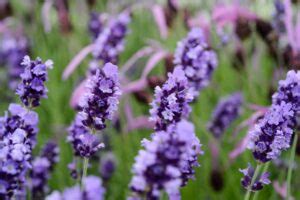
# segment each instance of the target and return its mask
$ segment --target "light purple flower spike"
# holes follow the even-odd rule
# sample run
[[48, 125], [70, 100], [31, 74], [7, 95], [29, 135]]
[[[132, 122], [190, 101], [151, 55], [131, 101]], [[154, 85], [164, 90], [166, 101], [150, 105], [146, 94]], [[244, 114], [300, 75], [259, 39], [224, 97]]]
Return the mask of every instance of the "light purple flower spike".
[[194, 133], [194, 128], [193, 124], [183, 120], [176, 125], [168, 127], [168, 131], [160, 131], [153, 134], [151, 140], [144, 139], [142, 142], [145, 150], [140, 150], [138, 155], [135, 160], [132, 171], [134, 175], [129, 186], [133, 192], [132, 198], [146, 195], [147, 199], [159, 199], [162, 190], [164, 190], [169, 196], [178, 197], [179, 193], [180, 187], [186, 185], [188, 180], [192, 178], [194, 173], [193, 167], [199, 166], [197, 159], [198, 156], [203, 153], [201, 150], [201, 145], [199, 140]]
[[151, 116], [150, 120], [155, 122], [155, 130], [158, 131], [162, 130], [166, 130], [169, 125], [174, 124], [178, 122], [183, 118], [187, 118], [191, 110], [190, 106], [188, 104], [193, 100], [193, 96], [188, 87], [188, 83], [183, 71], [180, 67], [176, 67], [173, 72], [168, 74], [168, 79], [161, 89], [158, 85], [155, 89], [155, 98], [151, 104], [152, 108], [150, 111]]
[[182, 41], [178, 42], [177, 48], [174, 57], [174, 64], [182, 68], [188, 80], [189, 87], [191, 87], [194, 97], [198, 96], [200, 91], [209, 84], [213, 73], [217, 66], [218, 62], [216, 53], [211, 49], [210, 49], [208, 45], [202, 29], [198, 28], [193, 28], [188, 34]]
[[250, 133], [250, 141], [248, 146], [253, 152], [254, 157], [261, 162], [266, 162], [278, 158], [283, 150], [287, 150], [290, 146], [292, 136], [295, 128], [297, 124], [296, 117], [299, 116], [300, 108], [300, 71], [288, 71], [286, 79], [279, 82], [279, 86], [277, 92], [273, 95], [272, 100], [272, 105], [262, 119], [256, 124], [254, 129]]

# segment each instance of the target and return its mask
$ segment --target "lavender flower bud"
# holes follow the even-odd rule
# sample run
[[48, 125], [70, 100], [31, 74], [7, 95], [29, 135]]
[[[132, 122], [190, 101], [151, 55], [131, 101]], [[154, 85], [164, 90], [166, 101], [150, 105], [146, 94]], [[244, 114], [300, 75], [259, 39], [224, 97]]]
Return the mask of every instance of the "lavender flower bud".
[[50, 141], [50, 142], [46, 143], [42, 151], [40, 156], [34, 159], [32, 166], [32, 170], [30, 174], [32, 181], [32, 189], [31, 187], [32, 194], [34, 199], [43, 198], [46, 191], [47, 192], [48, 191], [47, 182], [50, 177], [50, 174], [53, 170], [54, 166], [59, 160], [59, 149], [56, 143]]
[[155, 122], [155, 130], [158, 131], [162, 130], [166, 130], [170, 124], [174, 124], [178, 122], [183, 118], [187, 118], [192, 108], [187, 104], [192, 101], [193, 97], [188, 87], [188, 83], [183, 71], [180, 67], [176, 67], [173, 72], [168, 74], [168, 79], [161, 89], [158, 85], [155, 89], [155, 98], [151, 104], [152, 108], [150, 111], [151, 116], [150, 120]]
[[97, 39], [97, 38], [101, 33], [103, 30], [103, 21], [101, 16], [102, 16], [101, 12], [100, 14], [95, 12], [91, 12], [93, 13], [90, 13], [90, 19], [88, 24], [88, 28], [90, 33], [92, 37], [92, 39], [93, 41]]
[[115, 171], [116, 167], [116, 159], [113, 153], [109, 152], [101, 156], [100, 167], [100, 172], [101, 176], [105, 182], [106, 181], [109, 180], [112, 176]]
[[24, 56], [28, 54], [29, 50], [29, 47], [28, 42], [26, 37], [22, 36], [17, 37], [10, 34], [3, 34], [5, 35], [1, 38], [0, 45], [0, 64], [2, 63], [6, 65], [8, 73], [9, 81], [9, 85], [10, 89], [15, 90], [20, 80], [20, 76], [23, 72], [24, 70], [22, 65], [21, 64], [22, 61]]
[[202, 154], [200, 141], [196, 136], [194, 132], [194, 126], [190, 123], [186, 121], [181, 121], [175, 126], [170, 126], [167, 131], [161, 131], [153, 134], [151, 140], [144, 139], [142, 143], [145, 149], [146, 150], [140, 150], [138, 155], [135, 159], [135, 163], [132, 170], [134, 174], [130, 184], [130, 188], [134, 192], [134, 196], [139, 195], [141, 196], [146, 195], [148, 199], [159, 199], [161, 191], [165, 190], [169, 196], [178, 195], [180, 188], [186, 184], [189, 179], [193, 177], [194, 172], [192, 167], [199, 166], [197, 159], [198, 155]]
[[65, 189], [63, 193], [61, 194], [60, 192], [56, 191], [52, 192], [49, 196], [46, 197], [46, 200], [67, 200], [71, 199], [86, 200], [103, 200], [104, 198], [105, 192], [105, 188], [103, 188], [101, 179], [95, 176], [89, 176], [83, 179], [83, 185], [82, 190], [79, 185], [77, 185], [73, 187]]
[[241, 179], [241, 183], [245, 189], [253, 191], [258, 191], [264, 188], [262, 187], [265, 185], [267, 185], [271, 183], [271, 182], [269, 179], [269, 175], [271, 175], [267, 172], [265, 172], [255, 179], [255, 180], [252, 186], [251, 185], [252, 180], [254, 175], [254, 169], [249, 162], [248, 167], [248, 168], [241, 170], [240, 168], [240, 172], [243, 173], [244, 177]]
[[182, 67], [186, 76], [188, 80], [189, 85], [192, 89], [194, 98], [198, 96], [200, 91], [209, 84], [210, 80], [211, 80], [212, 74], [217, 66], [218, 62], [216, 53], [208, 47], [203, 31], [199, 28], [194, 28], [189, 32], [188, 36], [178, 43], [176, 51], [174, 57], [174, 65]]
[[261, 162], [266, 162], [278, 158], [283, 150], [287, 150], [290, 146], [293, 133], [296, 126], [296, 118], [299, 114], [300, 108], [300, 72], [288, 71], [286, 79], [279, 82], [279, 87], [277, 91], [273, 96], [273, 103], [267, 112], [250, 133], [250, 141], [247, 147], [252, 150], [255, 158], [256, 159]]
[[241, 107], [243, 102], [243, 98], [241, 93], [235, 93], [231, 95], [220, 100], [220, 101], [214, 111], [213, 114], [212, 118], [208, 125], [208, 130], [212, 133], [214, 137], [219, 138], [221, 137], [224, 132], [236, 118], [240, 115], [241, 111]]
[[19, 95], [22, 102], [25, 106], [30, 107], [35, 107], [39, 105], [40, 105], [40, 100], [41, 98], [45, 98], [47, 97], [47, 93], [48, 91], [44, 84], [44, 82], [48, 80], [48, 75], [47, 70], [48, 68], [52, 68], [53, 63], [51, 60], [47, 60], [44, 64], [40, 58], [38, 58], [34, 61], [30, 60], [30, 56], [25, 56], [22, 63], [21, 63], [25, 68], [24, 72], [21, 75], [22, 81], [18, 86], [16, 93]]
[[98, 150], [104, 147], [104, 144], [100, 142], [99, 137], [98, 139], [97, 135], [91, 133], [87, 127], [83, 125], [81, 117], [77, 115], [74, 122], [72, 124], [68, 130], [69, 132], [68, 141], [71, 142], [76, 156], [86, 157], [90, 157], [94, 155]]
[[105, 122], [106, 119], [112, 120], [113, 115], [117, 108], [119, 101], [118, 99], [121, 94], [119, 82], [118, 77], [118, 67], [110, 63], [106, 63], [103, 69], [98, 69], [95, 75], [91, 77], [87, 85], [89, 89], [80, 103], [82, 110], [79, 114], [81, 116], [83, 125], [89, 127], [90, 129], [101, 130], [106, 127]]
[[131, 19], [130, 18], [130, 13], [128, 12], [123, 12], [115, 19], [111, 20], [107, 27], [102, 31], [98, 37], [95, 42], [95, 46], [93, 54], [95, 59], [101, 61], [102, 61], [102, 65], [103, 64], [110, 62], [114, 64], [117, 64], [119, 55], [124, 49], [124, 37], [127, 35], [128, 31], [128, 25]]

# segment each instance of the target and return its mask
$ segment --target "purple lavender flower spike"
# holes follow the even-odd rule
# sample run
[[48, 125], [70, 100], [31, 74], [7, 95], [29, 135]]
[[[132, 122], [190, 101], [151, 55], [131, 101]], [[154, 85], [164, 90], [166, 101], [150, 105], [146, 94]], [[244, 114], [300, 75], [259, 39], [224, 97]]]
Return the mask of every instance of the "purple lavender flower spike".
[[56, 143], [51, 141], [47, 143], [46, 143], [39, 157], [35, 158], [32, 165], [32, 170], [30, 174], [31, 177], [32, 187], [31, 189], [34, 200], [35, 199], [43, 198], [46, 192], [48, 191], [47, 182], [50, 176], [50, 174], [53, 170], [54, 166], [59, 160], [59, 149]]
[[104, 144], [100, 142], [99, 137], [98, 139], [97, 135], [91, 133], [89, 129], [85, 126], [83, 125], [81, 117], [77, 115], [74, 122], [73, 122], [68, 131], [69, 131], [68, 141], [71, 142], [76, 156], [86, 157], [90, 157], [95, 154], [98, 150], [104, 147]]
[[100, 167], [100, 172], [101, 176], [105, 182], [106, 181], [109, 180], [112, 176], [116, 169], [116, 158], [112, 152], [108, 152], [101, 156]]
[[152, 108], [150, 111], [151, 116], [150, 120], [155, 122], [155, 130], [158, 131], [162, 130], [166, 130], [169, 125], [179, 122], [183, 118], [187, 118], [191, 110], [190, 106], [188, 104], [193, 100], [193, 96], [188, 87], [188, 83], [183, 71], [180, 67], [176, 67], [173, 72], [168, 74], [168, 79], [161, 89], [158, 85], [155, 89], [155, 98], [151, 104]]
[[22, 65], [21, 64], [22, 61], [24, 56], [28, 54], [29, 51], [29, 47], [28, 42], [26, 37], [22, 36], [12, 36], [12, 34], [4, 34], [0, 42], [0, 64], [2, 63], [6, 65], [8, 73], [9, 81], [9, 86], [12, 90], [16, 89], [20, 80], [20, 74], [22, 74], [24, 70]]
[[24, 71], [21, 75], [22, 82], [18, 85], [16, 92], [19, 95], [22, 102], [25, 106], [30, 107], [35, 107], [40, 105], [40, 100], [41, 98], [45, 98], [47, 97], [47, 93], [48, 91], [44, 84], [48, 80], [48, 76], [47, 69], [52, 68], [53, 64], [52, 60], [47, 60], [44, 64], [40, 58], [35, 59], [37, 60], [32, 61], [29, 56], [25, 56], [22, 63], [21, 64], [25, 67]]
[[79, 185], [73, 186], [75, 187], [68, 188], [62, 193], [61, 193], [57, 191], [52, 192], [49, 196], [46, 197], [46, 200], [67, 200], [71, 199], [78, 200], [104, 200], [105, 190], [105, 189], [102, 185], [102, 180], [99, 178], [95, 176], [89, 176], [83, 179], [83, 185], [82, 190]]
[[134, 175], [129, 186], [133, 192], [132, 198], [136, 200], [135, 196], [142, 196], [146, 195], [148, 199], [159, 199], [162, 190], [165, 190], [169, 196], [175, 196], [179, 194], [180, 187], [184, 186], [191, 177], [192, 179], [194, 172], [193, 167], [199, 166], [197, 158], [200, 154], [202, 154], [200, 141], [196, 136], [194, 132], [194, 128], [192, 124], [184, 120], [173, 126], [169, 126], [167, 131], [160, 131], [153, 134], [151, 140], [144, 139], [142, 142], [145, 150], [140, 150], [138, 155], [135, 160], [132, 171]]
[[188, 36], [178, 43], [176, 51], [174, 57], [174, 64], [183, 68], [185, 74], [188, 80], [189, 85], [192, 89], [194, 98], [196, 98], [201, 90], [208, 85], [211, 79], [212, 74], [217, 66], [218, 62], [216, 53], [211, 49], [209, 47], [206, 40], [202, 29], [198, 28], [194, 28], [189, 32]]
[[95, 75], [91, 77], [87, 85], [90, 91], [86, 93], [79, 106], [80, 106], [82, 110], [79, 114], [81, 116], [83, 125], [95, 130], [101, 130], [106, 127], [105, 123], [106, 119], [111, 120], [115, 111], [117, 110], [117, 106], [119, 102], [119, 97], [121, 94], [119, 82], [118, 77], [118, 67], [110, 63], [104, 65], [103, 69], [98, 69]]
[[95, 12], [91, 12], [93, 13], [90, 13], [90, 19], [88, 24], [88, 28], [91, 35], [93, 41], [97, 39], [97, 38], [101, 33], [102, 32], [104, 27], [103, 26], [103, 21], [102, 17], [103, 19], [101, 12], [100, 14]]
[[208, 130], [212, 133], [214, 137], [219, 138], [221, 137], [224, 132], [236, 118], [240, 115], [241, 111], [241, 107], [243, 102], [243, 99], [242, 94], [237, 92], [227, 97], [221, 99], [218, 104], [213, 113], [213, 115], [211, 120], [208, 125]]
[[93, 53], [94, 58], [98, 61], [101, 61], [103, 65], [104, 64], [110, 62], [114, 64], [117, 64], [119, 55], [124, 49], [124, 39], [125, 37], [128, 33], [128, 23], [129, 25], [131, 19], [130, 14], [130, 12], [125, 11], [120, 14], [117, 18], [110, 21], [107, 27], [103, 30], [95, 41], [95, 47]]
[[0, 182], [1, 186], [0, 193], [0, 199], [9, 199], [13, 196], [21, 196], [24, 192], [24, 183], [26, 178], [26, 174], [28, 170], [31, 166], [31, 153], [34, 146], [35, 146], [36, 140], [38, 117], [36, 113], [32, 111], [28, 111], [20, 105], [16, 104], [10, 104], [8, 111], [5, 114], [5, 116], [0, 118]]
[[251, 187], [250, 189], [250, 187], [252, 179], [254, 175], [254, 169], [251, 165], [250, 163], [249, 163], [247, 168], [242, 170], [240, 168], [240, 172], [243, 173], [244, 177], [241, 179], [241, 183], [245, 189], [250, 190], [256, 192], [254, 191], [258, 191], [264, 188], [262, 187], [265, 185], [267, 185], [271, 183], [271, 182], [269, 179], [270, 174], [267, 172], [265, 172], [258, 177], [256, 179]]
[[275, 0], [274, 3], [275, 10], [273, 14], [273, 17], [272, 24], [274, 28], [277, 32], [277, 33], [282, 34], [286, 32], [286, 29], [284, 21], [285, 15], [285, 9], [283, 4], [284, 3], [279, 0]]
[[300, 72], [288, 71], [286, 79], [279, 82], [279, 86], [277, 92], [273, 95], [272, 100], [272, 105], [267, 112], [263, 118], [256, 124], [254, 128], [250, 133], [250, 141], [247, 147], [252, 150], [255, 158], [256, 159], [261, 162], [266, 162], [278, 158], [283, 150], [287, 150], [290, 146], [293, 133], [296, 126], [296, 117], [299, 116], [300, 107]]

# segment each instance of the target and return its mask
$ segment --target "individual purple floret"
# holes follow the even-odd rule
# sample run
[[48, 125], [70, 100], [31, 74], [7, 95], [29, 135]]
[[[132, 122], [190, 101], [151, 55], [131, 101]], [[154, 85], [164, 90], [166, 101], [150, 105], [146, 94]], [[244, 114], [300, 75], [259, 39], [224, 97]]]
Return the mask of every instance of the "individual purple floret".
[[188, 104], [194, 99], [188, 87], [188, 83], [183, 71], [180, 67], [176, 67], [173, 72], [168, 74], [168, 79], [161, 89], [158, 85], [155, 89], [155, 98], [151, 104], [152, 108], [150, 111], [151, 116], [150, 120], [155, 122], [155, 130], [158, 131], [162, 130], [166, 130], [169, 125], [179, 122], [183, 118], [187, 118], [191, 110], [190, 106]]
[[192, 89], [194, 98], [198, 96], [200, 91], [209, 84], [210, 80], [211, 80], [212, 74], [217, 66], [218, 62], [216, 53], [211, 49], [209, 47], [206, 40], [202, 29], [198, 28], [193, 28], [186, 37], [182, 41], [178, 42], [177, 48], [174, 57], [174, 64], [183, 68], [185, 74], [188, 80], [189, 85]]
[[111, 20], [106, 28], [104, 28], [100, 35], [98, 37], [95, 42], [95, 47], [93, 53], [94, 58], [99, 61], [101, 61], [103, 65], [104, 64], [110, 62], [114, 64], [117, 64], [119, 55], [124, 49], [124, 39], [128, 32], [128, 25], [131, 19], [130, 14], [131, 13], [126, 11], [119, 14], [119, 16], [115, 19]]
[[111, 120], [115, 111], [117, 110], [118, 102], [119, 104], [119, 99], [118, 99], [121, 94], [119, 82], [118, 77], [118, 67], [110, 63], [106, 63], [103, 68], [96, 71], [96, 74], [91, 77], [87, 84], [88, 91], [80, 103], [81, 110], [82, 110], [79, 114], [81, 117], [83, 125], [88, 127], [92, 130], [101, 130], [106, 127], [105, 123], [106, 119]]
[[104, 181], [108, 181], [111, 177], [115, 171], [116, 167], [116, 158], [112, 152], [107, 152], [109, 153], [106, 153], [101, 156], [100, 167], [99, 169], [100, 171], [101, 176]]
[[28, 54], [29, 50], [29, 45], [26, 37], [22, 36], [16, 37], [18, 36], [12, 36], [12, 34], [6, 34], [1, 38], [0, 45], [0, 64], [3, 63], [7, 68], [8, 75], [9, 79], [9, 86], [12, 90], [16, 89], [20, 80], [20, 75], [24, 72], [24, 68], [21, 64], [22, 61], [24, 57]]
[[31, 156], [32, 150], [36, 143], [36, 135], [38, 130], [37, 126], [38, 122], [38, 115], [32, 111], [28, 111], [20, 105], [16, 104], [10, 104], [9, 108], [4, 117], [0, 117], [0, 199], [9, 199], [13, 196], [21, 196], [25, 194], [24, 189], [24, 185], [26, 177], [26, 173], [31, 166]]
[[142, 142], [145, 150], [140, 150], [138, 155], [135, 160], [132, 171], [134, 175], [129, 186], [133, 192], [132, 198], [145, 196], [149, 199], [160, 199], [161, 192], [164, 191], [170, 196], [178, 196], [179, 194], [180, 187], [186, 185], [188, 180], [193, 177], [194, 173], [193, 167], [199, 166], [197, 158], [200, 154], [202, 154], [200, 141], [196, 136], [194, 132], [194, 126], [190, 123], [183, 120], [176, 125], [168, 127], [168, 131], [160, 131], [153, 134], [151, 140], [144, 139]]
[[59, 160], [59, 149], [56, 143], [51, 141], [49, 141], [43, 148], [39, 157], [35, 158], [32, 164], [32, 169], [30, 174], [31, 180], [31, 185], [32, 183], [31, 190], [33, 199], [39, 199], [43, 198], [46, 192], [48, 191], [47, 182], [50, 177], [50, 174], [53, 170], [54, 166]]
[[208, 125], [208, 130], [212, 133], [214, 137], [219, 138], [223, 135], [224, 132], [236, 118], [240, 115], [241, 111], [241, 105], [242, 107], [243, 99], [242, 94], [237, 92], [227, 97], [221, 99], [218, 104], [213, 113], [212, 118]]
[[37, 60], [32, 61], [29, 56], [25, 56], [22, 63], [21, 64], [25, 67], [24, 71], [21, 75], [22, 82], [18, 85], [17, 91], [16, 91], [20, 98], [23, 104], [28, 107], [35, 107], [39, 105], [40, 105], [40, 99], [42, 98], [46, 98], [48, 90], [45, 86], [45, 81], [49, 80], [48, 79], [48, 74], [47, 69], [52, 68], [53, 64], [52, 60], [47, 60], [44, 64], [40, 58], [35, 59]]
[[102, 200], [104, 199], [105, 191], [104, 187], [102, 185], [102, 180], [99, 178], [95, 176], [89, 176], [83, 179], [83, 185], [82, 190], [79, 185], [77, 185], [73, 187], [65, 189], [63, 193], [61, 193], [57, 191], [52, 192], [49, 196], [46, 197], [46, 200], [71, 200], [69, 199], [78, 200]]
[[103, 30], [104, 26], [103, 28], [103, 21], [102, 17], [103, 19], [101, 12], [100, 14], [95, 12], [91, 12], [93, 13], [90, 13], [90, 19], [88, 24], [88, 28], [91, 35], [93, 41], [95, 41]]
[[277, 91], [273, 96], [273, 101], [272, 105], [262, 119], [256, 124], [254, 129], [250, 133], [250, 141], [247, 147], [252, 150], [255, 158], [256, 159], [261, 162], [266, 162], [278, 158], [283, 150], [287, 150], [290, 146], [293, 133], [296, 126], [296, 116], [299, 115], [300, 95], [300, 72], [288, 71], [286, 79], [279, 82], [279, 87]]
[[271, 182], [269, 179], [269, 175], [271, 175], [267, 172], [265, 172], [255, 179], [251, 187], [251, 182], [254, 175], [254, 168], [252, 167], [250, 163], [249, 163], [247, 168], [242, 170], [240, 168], [240, 172], [243, 173], [244, 177], [241, 179], [241, 183], [245, 189], [250, 190], [254, 192], [263, 189], [263, 186], [266, 185], [270, 184]]
[[78, 115], [77, 115], [74, 122], [72, 124], [68, 129], [69, 133], [68, 138], [67, 138], [70, 143], [71, 141], [76, 156], [86, 157], [90, 157], [95, 154], [98, 150], [104, 147], [104, 144], [100, 142], [100, 141], [96, 134], [92, 134], [88, 128], [82, 124], [82, 120], [80, 116]]

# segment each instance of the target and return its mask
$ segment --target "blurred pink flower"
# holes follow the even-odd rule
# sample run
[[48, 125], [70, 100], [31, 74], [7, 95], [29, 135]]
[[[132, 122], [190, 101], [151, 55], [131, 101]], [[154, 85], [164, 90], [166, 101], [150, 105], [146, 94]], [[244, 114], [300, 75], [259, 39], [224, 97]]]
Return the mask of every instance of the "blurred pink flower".
[[257, 20], [257, 15], [249, 10], [243, 7], [242, 7], [238, 4], [233, 4], [231, 5], [219, 5], [214, 8], [212, 16], [213, 21], [215, 21], [216, 22], [218, 27], [221, 28], [227, 24], [235, 24], [239, 17], [240, 18], [249, 19], [247, 20], [254, 21], [256, 18]]
[[159, 30], [161, 38], [166, 39], [168, 35], [168, 29], [166, 19], [164, 13], [163, 7], [160, 5], [155, 5], [151, 8], [153, 16], [155, 20], [157, 26]]

